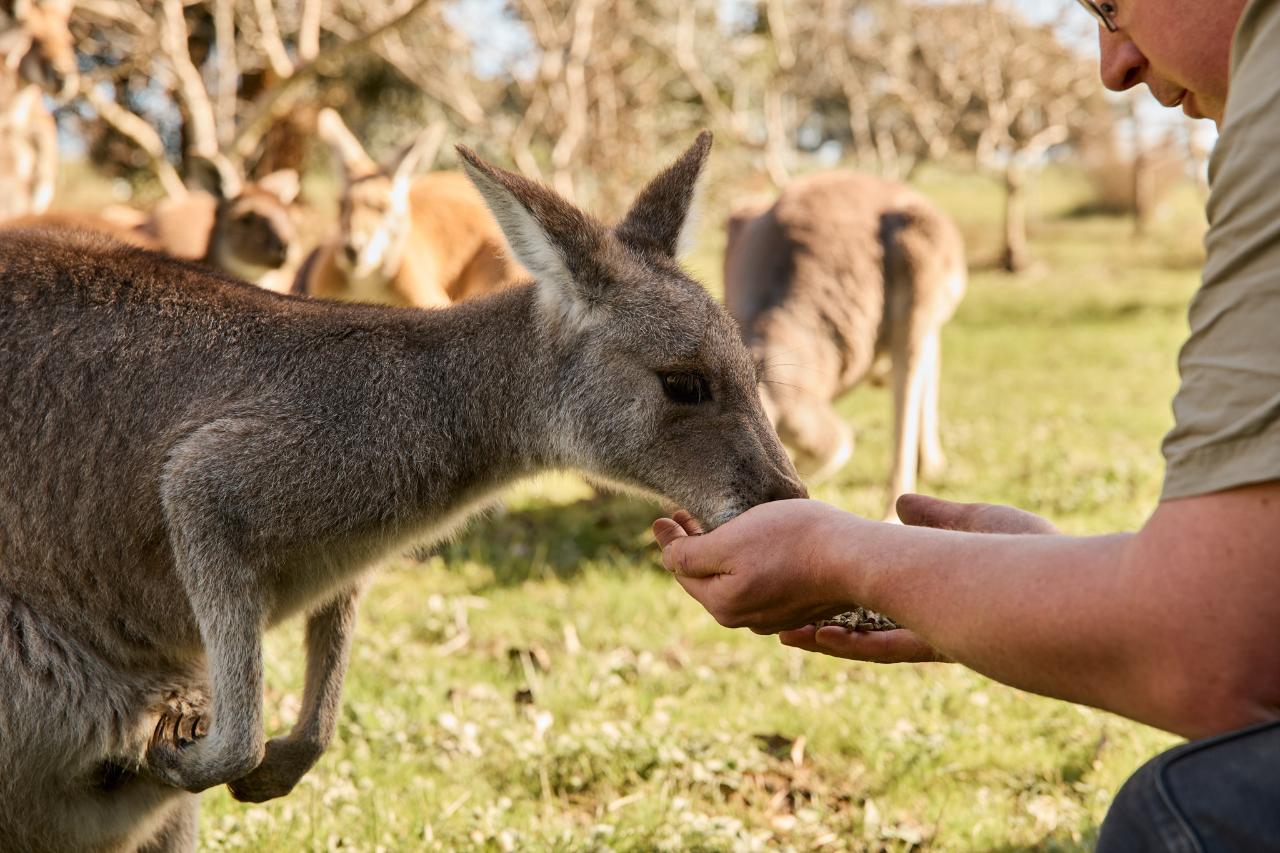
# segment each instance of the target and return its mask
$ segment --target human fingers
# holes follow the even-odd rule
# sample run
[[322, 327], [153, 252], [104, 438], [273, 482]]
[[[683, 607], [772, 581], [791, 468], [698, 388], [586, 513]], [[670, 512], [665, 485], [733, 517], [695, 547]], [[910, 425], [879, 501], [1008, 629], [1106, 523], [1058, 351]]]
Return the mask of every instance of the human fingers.
[[651, 526], [651, 531], [660, 548], [664, 549], [670, 544], [678, 539], [683, 538], [689, 535], [681, 524], [673, 518], [662, 517], [654, 521]]
[[1052, 523], [1033, 513], [1010, 506], [985, 503], [958, 503], [924, 495], [908, 494], [900, 497], [896, 506], [899, 517], [907, 525], [979, 533], [1031, 534], [1051, 534], [1059, 532]]
[[959, 529], [970, 506], [920, 494], [903, 494], [896, 501], [896, 511], [899, 518], [905, 525], [946, 529]]
[[676, 511], [672, 517], [689, 535], [700, 535], [705, 532], [701, 525], [688, 511], [682, 509]]
[[684, 523], [680, 523], [681, 513], [677, 513], [675, 518], [662, 518], [655, 521], [651, 529], [662, 550], [663, 562], [668, 571], [687, 577], [706, 577], [723, 573], [723, 549], [720, 537], [710, 534], [701, 534], [696, 522], [684, 513]]
[[898, 629], [887, 631], [853, 631], [837, 626], [816, 627], [811, 625], [797, 630], [780, 632], [779, 637], [782, 644], [808, 651], [844, 658], [885, 664], [894, 663], [944, 661], [949, 660], [908, 629]]

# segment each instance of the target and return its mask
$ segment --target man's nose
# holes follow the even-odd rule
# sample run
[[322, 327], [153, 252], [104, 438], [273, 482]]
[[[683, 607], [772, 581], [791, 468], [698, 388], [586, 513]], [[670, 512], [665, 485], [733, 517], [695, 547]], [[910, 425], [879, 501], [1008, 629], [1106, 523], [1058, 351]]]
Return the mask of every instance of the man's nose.
[[1100, 71], [1102, 82], [1109, 89], [1115, 91], [1125, 91], [1142, 82], [1148, 64], [1146, 58], [1133, 42], [1124, 32], [1110, 33], [1100, 27]]

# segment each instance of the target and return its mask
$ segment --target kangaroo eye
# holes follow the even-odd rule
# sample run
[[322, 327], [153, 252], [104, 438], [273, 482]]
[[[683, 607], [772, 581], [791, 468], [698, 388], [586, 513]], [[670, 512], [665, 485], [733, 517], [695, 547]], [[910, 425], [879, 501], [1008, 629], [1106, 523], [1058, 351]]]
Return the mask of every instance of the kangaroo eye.
[[663, 372], [658, 374], [663, 386], [664, 393], [672, 401], [681, 404], [697, 404], [710, 401], [712, 397], [709, 384], [703, 376], [693, 373]]

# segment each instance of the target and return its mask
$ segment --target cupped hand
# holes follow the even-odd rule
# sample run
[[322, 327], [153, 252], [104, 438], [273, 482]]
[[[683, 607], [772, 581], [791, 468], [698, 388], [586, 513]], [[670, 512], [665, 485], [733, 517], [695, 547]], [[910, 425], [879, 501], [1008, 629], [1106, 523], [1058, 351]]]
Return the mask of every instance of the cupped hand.
[[[902, 629], [879, 632], [857, 632], [841, 627], [808, 625], [800, 629], [780, 632], [779, 639], [784, 645], [837, 657], [881, 663], [951, 661], [910, 630]], [[1008, 506], [985, 503], [957, 503], [924, 495], [906, 494], [897, 501], [897, 514], [904, 525], [980, 533], [1029, 534], [1055, 534], [1059, 530], [1048, 521], [1032, 513]]]
[[745, 627], [763, 635], [796, 628], [852, 608], [839, 573], [848, 575], [855, 569], [832, 560], [827, 546], [846, 526], [870, 523], [825, 504], [809, 500], [785, 500], [758, 505], [706, 535], [685, 511], [654, 522], [652, 531], [663, 551], [663, 562], [690, 595], [697, 599], [721, 625], [732, 628]]
[[939, 661], [950, 662], [949, 658], [939, 653], [912, 631], [902, 628], [885, 631], [854, 631], [845, 627], [808, 625], [799, 629], [779, 632], [779, 639], [783, 645], [837, 657], [879, 663], [909, 663]]

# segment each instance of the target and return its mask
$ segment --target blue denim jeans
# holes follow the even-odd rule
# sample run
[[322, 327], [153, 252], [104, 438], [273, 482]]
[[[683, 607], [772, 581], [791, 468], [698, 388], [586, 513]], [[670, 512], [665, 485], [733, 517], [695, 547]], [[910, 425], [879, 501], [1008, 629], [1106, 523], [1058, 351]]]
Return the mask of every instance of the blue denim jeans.
[[1280, 851], [1280, 722], [1273, 722], [1186, 744], [1161, 754], [1142, 766], [1120, 789], [1102, 825], [1097, 846], [1098, 853], [1142, 853], [1149, 851], [1196, 853]]

